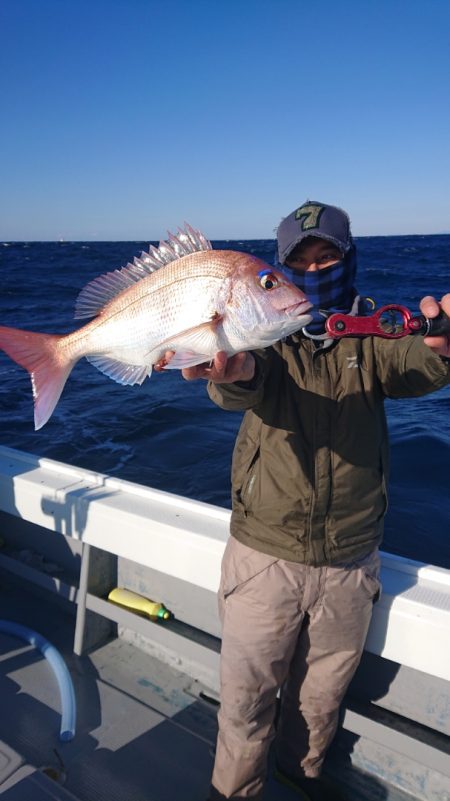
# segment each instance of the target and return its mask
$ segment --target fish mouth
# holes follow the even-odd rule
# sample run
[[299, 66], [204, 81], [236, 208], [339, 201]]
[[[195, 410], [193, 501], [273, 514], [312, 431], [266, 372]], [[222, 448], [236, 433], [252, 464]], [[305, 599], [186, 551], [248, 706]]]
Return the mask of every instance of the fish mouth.
[[297, 317], [303, 315], [309, 311], [313, 306], [311, 302], [304, 300], [287, 307], [283, 311], [291, 317]]

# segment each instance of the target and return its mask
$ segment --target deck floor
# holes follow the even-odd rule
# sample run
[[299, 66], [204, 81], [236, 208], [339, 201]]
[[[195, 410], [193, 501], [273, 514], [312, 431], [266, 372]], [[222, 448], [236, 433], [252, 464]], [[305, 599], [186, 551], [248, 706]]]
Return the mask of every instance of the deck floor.
[[[20, 623], [47, 637], [62, 653], [73, 678], [77, 702], [77, 734], [71, 742], [63, 743], [59, 741], [60, 701], [56, 680], [48, 663], [34, 648], [12, 636], [0, 633], [0, 742], [0, 780], [22, 763], [47, 769], [60, 780], [67, 792], [80, 801], [206, 801], [213, 761], [217, 707], [202, 697], [206, 689], [194, 680], [119, 639], [115, 639], [85, 656], [77, 658], [73, 653], [74, 618], [44, 597], [39, 597], [11, 583], [4, 575], [0, 575], [0, 617]], [[380, 780], [356, 770], [336, 751], [327, 762], [327, 770], [346, 793], [349, 801], [412, 801], [412, 797], [386, 785]], [[37, 785], [23, 792], [0, 783], [0, 794], [7, 801], [29, 801], [41, 801]], [[295, 801], [299, 796], [269, 777], [264, 801]], [[58, 798], [43, 790], [42, 798]]]

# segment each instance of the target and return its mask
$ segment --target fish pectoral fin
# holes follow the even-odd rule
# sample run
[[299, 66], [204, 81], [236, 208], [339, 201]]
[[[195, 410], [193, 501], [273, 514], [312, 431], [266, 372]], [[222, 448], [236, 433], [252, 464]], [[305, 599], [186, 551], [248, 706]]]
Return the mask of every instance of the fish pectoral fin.
[[181, 369], [190, 367], [210, 361], [212, 357], [210, 355], [195, 353], [192, 351], [187, 350], [185, 351], [178, 351], [165, 363], [164, 368], [165, 370], [174, 369]]
[[[214, 318], [193, 328], [181, 332], [158, 345], [158, 351], [171, 350], [175, 350], [175, 354], [170, 358], [165, 366], [165, 369], [181, 369], [187, 367], [194, 366], [211, 360], [219, 348], [217, 338], [217, 327], [223, 318], [217, 314]], [[175, 340], [182, 343], [182, 346], [177, 348], [173, 345]]]
[[142, 384], [146, 377], [151, 375], [152, 367], [147, 365], [135, 365], [129, 364], [103, 354], [90, 355], [86, 357], [89, 362], [99, 370], [113, 380], [123, 385], [129, 385]]

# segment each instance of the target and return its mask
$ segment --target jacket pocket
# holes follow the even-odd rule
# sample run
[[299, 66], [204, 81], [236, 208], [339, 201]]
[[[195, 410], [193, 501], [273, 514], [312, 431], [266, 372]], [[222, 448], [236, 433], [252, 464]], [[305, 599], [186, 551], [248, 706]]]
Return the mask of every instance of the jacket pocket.
[[246, 509], [250, 505], [252, 494], [257, 476], [257, 472], [260, 460], [260, 446], [258, 445], [253, 453], [245, 473], [243, 477], [241, 485], [237, 492], [238, 499]]

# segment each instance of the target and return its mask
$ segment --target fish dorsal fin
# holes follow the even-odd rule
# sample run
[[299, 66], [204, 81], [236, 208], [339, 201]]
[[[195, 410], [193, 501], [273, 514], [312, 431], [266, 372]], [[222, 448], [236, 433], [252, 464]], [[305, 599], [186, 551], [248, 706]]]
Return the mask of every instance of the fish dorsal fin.
[[158, 249], [150, 245], [148, 253], [142, 251], [140, 256], [135, 258], [131, 264], [98, 277], [86, 285], [81, 291], [76, 301], [75, 314], [75, 319], [89, 318], [98, 315], [105, 305], [112, 300], [123, 291], [167, 264], [195, 252], [212, 250], [211, 244], [201, 232], [194, 229], [185, 222], [184, 229], [179, 228], [177, 234], [168, 233], [168, 240], [160, 242]]

